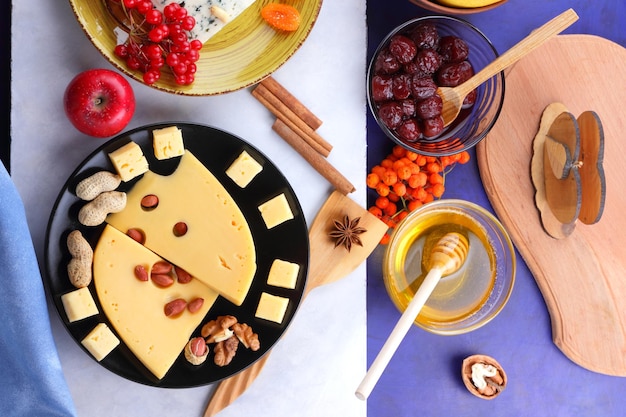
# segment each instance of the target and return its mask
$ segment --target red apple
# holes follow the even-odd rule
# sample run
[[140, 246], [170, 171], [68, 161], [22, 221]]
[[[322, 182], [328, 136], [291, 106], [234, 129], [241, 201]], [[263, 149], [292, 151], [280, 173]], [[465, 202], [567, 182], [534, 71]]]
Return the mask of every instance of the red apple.
[[105, 69], [92, 69], [80, 73], [68, 84], [64, 96], [64, 109], [69, 120], [79, 131], [90, 136], [103, 138], [117, 134], [127, 126], [135, 112], [135, 98], [131, 85], [122, 75], [114, 71]]

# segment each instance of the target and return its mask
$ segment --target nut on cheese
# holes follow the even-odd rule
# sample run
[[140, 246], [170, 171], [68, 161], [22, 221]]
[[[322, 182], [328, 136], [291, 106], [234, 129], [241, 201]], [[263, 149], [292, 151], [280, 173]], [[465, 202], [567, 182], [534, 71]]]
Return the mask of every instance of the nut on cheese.
[[[182, 156], [175, 172], [168, 176], [162, 176], [150, 171], [146, 172], [127, 194], [127, 205], [123, 211], [108, 216], [106, 222], [119, 230], [138, 229], [144, 233], [146, 247], [186, 271], [236, 305], [242, 304], [249, 290], [256, 272], [256, 251], [250, 227], [237, 204], [215, 176], [188, 150]], [[141, 200], [148, 195], [158, 196], [158, 205], [149, 211], [142, 208]], [[181, 236], [173, 232], [174, 226], [181, 222], [186, 225], [186, 233]]]
[[279, 195], [262, 204], [258, 207], [267, 228], [270, 229], [286, 221], [295, 218], [284, 193]]
[[185, 151], [181, 129], [175, 126], [170, 126], [159, 129], [155, 129], [152, 131], [153, 137], [153, 149], [155, 157], [159, 160], [163, 160], [183, 155]]
[[114, 167], [122, 180], [122, 181], [127, 182], [144, 173], [150, 168], [141, 148], [137, 143], [131, 141], [127, 144], [108, 154]]
[[258, 319], [259, 318], [275, 322], [281, 325], [289, 303], [289, 299], [263, 292], [260, 298], [255, 315]]
[[263, 167], [250, 155], [244, 150], [230, 166], [226, 171], [226, 173], [239, 187], [244, 188], [262, 171]]
[[120, 341], [105, 323], [100, 323], [80, 342], [94, 357], [99, 362], [103, 359], [114, 349], [119, 345]]
[[[134, 276], [134, 269], [138, 264], [147, 268], [149, 277], [151, 270], [151, 266], [163, 259], [128, 236], [106, 224], [94, 253], [94, 283], [101, 307], [117, 333], [134, 355], [159, 379], [163, 378], [184, 349], [194, 331], [201, 323], [204, 317], [219, 295], [196, 279], [186, 283], [175, 282], [167, 288], [160, 287], [153, 280], [141, 281]], [[174, 318], [164, 315], [164, 306], [172, 300], [183, 299], [188, 302], [202, 297], [204, 301], [198, 311], [192, 312], [186, 310]]]
[[295, 289], [297, 279], [300, 267], [298, 264], [279, 259], [275, 259], [273, 262], [268, 275], [267, 282], [270, 285], [291, 289]]
[[97, 306], [88, 288], [86, 286], [60, 296], [66, 314], [70, 323], [95, 315], [99, 313]]

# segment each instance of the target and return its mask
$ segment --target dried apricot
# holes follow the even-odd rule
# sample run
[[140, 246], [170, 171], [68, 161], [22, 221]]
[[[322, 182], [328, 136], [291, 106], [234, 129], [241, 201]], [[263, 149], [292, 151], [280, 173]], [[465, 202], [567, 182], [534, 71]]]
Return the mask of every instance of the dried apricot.
[[291, 32], [298, 29], [300, 22], [300, 12], [292, 6], [285, 4], [273, 3], [269, 3], [262, 8], [261, 13], [262, 18], [270, 25], [276, 29]]

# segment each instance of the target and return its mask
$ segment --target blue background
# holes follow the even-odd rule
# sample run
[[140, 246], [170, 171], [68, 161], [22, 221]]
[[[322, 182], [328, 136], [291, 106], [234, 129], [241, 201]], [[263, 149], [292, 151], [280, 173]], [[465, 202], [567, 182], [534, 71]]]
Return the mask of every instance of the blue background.
[[[537, 417], [626, 416], [626, 378], [603, 375], [586, 370], [570, 360], [553, 344], [550, 319], [541, 293], [521, 257], [517, 254], [518, 267], [515, 287], [509, 302], [500, 315], [484, 327], [468, 334], [457, 336], [437, 336], [413, 326], [368, 399], [368, 417], [439, 416], [532, 416]], [[475, 25], [489, 38], [501, 54], [536, 28], [571, 6], [581, 18], [563, 33], [596, 34], [626, 46], [626, 3], [622, 1], [510, 0], [502, 6], [483, 13], [459, 16]], [[374, 359], [400, 315], [387, 296], [382, 279], [381, 265], [384, 248], [380, 246], [368, 260], [368, 367]], [[482, 400], [470, 394], [463, 385], [460, 375], [461, 361], [470, 354], [484, 354], [492, 356], [504, 367], [509, 379], [507, 389], [493, 401]], [[394, 27], [412, 18], [433, 13], [422, 9], [407, 0], [369, 0], [368, 5], [368, 59], [379, 43]], [[493, 212], [481, 182], [473, 150], [470, 163], [456, 167], [446, 178], [445, 198], [460, 198], [474, 202]], [[382, 133], [372, 118], [368, 115], [368, 169], [390, 152], [392, 144]], [[372, 205], [375, 194], [370, 191], [369, 200]]]

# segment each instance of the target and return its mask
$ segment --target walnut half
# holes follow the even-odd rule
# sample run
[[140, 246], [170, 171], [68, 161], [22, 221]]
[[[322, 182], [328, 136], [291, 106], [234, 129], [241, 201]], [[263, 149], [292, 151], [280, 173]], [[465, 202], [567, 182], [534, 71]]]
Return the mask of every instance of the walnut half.
[[494, 398], [498, 395], [505, 389], [507, 382], [507, 377], [501, 365], [495, 359], [485, 355], [473, 355], [468, 357], [463, 361], [462, 368], [462, 379], [467, 389], [474, 395], [480, 398], [489, 400]]

